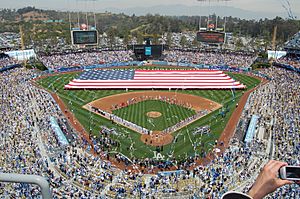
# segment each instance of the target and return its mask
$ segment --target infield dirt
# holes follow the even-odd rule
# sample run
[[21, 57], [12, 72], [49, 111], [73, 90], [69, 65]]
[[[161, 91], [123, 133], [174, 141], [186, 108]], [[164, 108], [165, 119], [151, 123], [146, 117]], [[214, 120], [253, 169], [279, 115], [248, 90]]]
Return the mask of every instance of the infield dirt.
[[[130, 99], [136, 99], [136, 102], [143, 101], [150, 98], [152, 99], [161, 97], [165, 97], [171, 99], [176, 99], [176, 101], [186, 104], [189, 104], [193, 110], [197, 112], [205, 110], [209, 113], [218, 109], [223, 106], [211, 100], [198, 96], [187, 94], [174, 92], [158, 91], [142, 91], [140, 92], [131, 92], [120, 94], [118, 94], [98, 99], [84, 106], [84, 108], [90, 110], [86, 107], [89, 105], [107, 112], [112, 113], [112, 108], [117, 104], [122, 104]], [[155, 146], [161, 146], [169, 144], [173, 141], [173, 135], [170, 133], [161, 133], [161, 131], [155, 131], [151, 134], [141, 134], [141, 141], [148, 145]], [[182, 128], [195, 121], [196, 120], [192, 120], [181, 127]]]

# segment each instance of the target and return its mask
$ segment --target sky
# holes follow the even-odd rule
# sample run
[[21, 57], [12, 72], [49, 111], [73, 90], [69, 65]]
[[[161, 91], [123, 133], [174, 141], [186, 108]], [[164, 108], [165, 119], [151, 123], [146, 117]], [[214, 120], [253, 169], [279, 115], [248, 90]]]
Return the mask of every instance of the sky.
[[36, 8], [49, 9], [60, 10], [64, 10], [96, 11], [100, 11], [105, 9], [103, 8], [116, 8], [121, 9], [135, 7], [144, 7], [162, 5], [177, 5], [179, 4], [189, 6], [214, 6], [212, 5], [228, 6], [242, 9], [247, 10], [262, 12], [287, 12], [283, 6], [289, 7], [288, 2], [294, 13], [300, 13], [300, 0], [230, 0], [226, 1], [218, 0], [164, 0], [111, 0], [0, 0], [0, 8], [20, 8], [28, 6], [35, 6]]

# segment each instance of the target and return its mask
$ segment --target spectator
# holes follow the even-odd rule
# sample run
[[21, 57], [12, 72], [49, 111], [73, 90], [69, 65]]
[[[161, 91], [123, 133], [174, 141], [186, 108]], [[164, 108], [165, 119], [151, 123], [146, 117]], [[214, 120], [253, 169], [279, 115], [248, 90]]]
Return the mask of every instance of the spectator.
[[[287, 166], [287, 163], [271, 160], [264, 167], [260, 174], [251, 188], [249, 192], [249, 196], [254, 199], [261, 199], [270, 193], [274, 192], [276, 189], [284, 185], [293, 183], [292, 181], [284, 180], [283, 180], [279, 178], [278, 179], [279, 169], [284, 166]], [[239, 197], [237, 192], [233, 192], [225, 194], [222, 198], [225, 199], [232, 199], [233, 197], [237, 198], [242, 197], [247, 197], [243, 194], [239, 194], [241, 195]]]

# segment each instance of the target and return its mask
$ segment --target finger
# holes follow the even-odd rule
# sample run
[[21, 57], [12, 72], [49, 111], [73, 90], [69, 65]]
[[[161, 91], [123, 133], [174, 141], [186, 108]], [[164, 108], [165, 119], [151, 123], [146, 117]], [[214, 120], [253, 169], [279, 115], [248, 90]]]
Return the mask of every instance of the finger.
[[273, 176], [273, 174], [274, 176], [276, 172], [277, 173], [280, 167], [278, 169], [278, 166], [276, 166], [278, 163], [276, 161], [272, 160], [266, 164], [263, 169], [264, 172], [267, 173], [268, 173]]
[[279, 188], [280, 187], [284, 185], [291, 184], [295, 183], [293, 181], [285, 180], [277, 179], [276, 182]]
[[271, 165], [273, 166], [271, 170], [274, 172], [278, 172], [281, 167], [289, 165], [285, 162], [276, 161], [274, 164], [275, 165]]
[[275, 161], [274, 160], [270, 160], [263, 168], [265, 170], [271, 170], [271, 168], [273, 168], [275, 164]]
[[274, 165], [276, 165], [280, 162], [275, 160], [271, 160], [266, 164], [266, 168], [268, 168], [270, 170], [276, 166]]

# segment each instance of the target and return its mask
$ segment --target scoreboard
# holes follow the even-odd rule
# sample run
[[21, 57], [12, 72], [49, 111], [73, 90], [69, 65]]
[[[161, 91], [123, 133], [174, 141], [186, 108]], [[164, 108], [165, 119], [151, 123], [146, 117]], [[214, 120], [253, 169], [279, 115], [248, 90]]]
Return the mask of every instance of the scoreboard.
[[98, 43], [98, 32], [95, 30], [88, 30], [90, 31], [82, 30], [73, 30], [71, 31], [72, 43], [74, 45], [97, 45]]
[[197, 32], [197, 41], [202, 42], [208, 43], [219, 44], [224, 43], [225, 39], [225, 33], [220, 32], [208, 31], [204, 31], [202, 32]]
[[162, 45], [130, 45], [129, 44], [128, 49], [134, 50], [133, 51], [137, 60], [142, 61], [152, 59], [158, 60], [156, 59], [161, 59], [163, 51], [168, 48], [168, 46]]
[[151, 56], [152, 54], [152, 47], [151, 46], [147, 46], [146, 48], [145, 46], [145, 56]]

